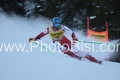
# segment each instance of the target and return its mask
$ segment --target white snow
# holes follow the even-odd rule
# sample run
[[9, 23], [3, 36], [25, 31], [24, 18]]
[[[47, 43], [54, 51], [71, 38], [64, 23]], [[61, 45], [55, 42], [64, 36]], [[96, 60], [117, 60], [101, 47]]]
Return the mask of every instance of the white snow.
[[[34, 19], [30, 20], [23, 18], [15, 16], [12, 16], [10, 17], [6, 15], [0, 14], [0, 60], [0, 80], [120, 80], [120, 63], [111, 62], [107, 61], [103, 61], [103, 63], [102, 65], [85, 60], [84, 59], [80, 61], [76, 59], [70, 57], [62, 53], [57, 51], [52, 53], [46, 52], [45, 52], [44, 48], [42, 53], [40, 50], [40, 46], [36, 47], [34, 47], [32, 52], [30, 52], [30, 44], [28, 41], [29, 38], [32, 38], [37, 36], [40, 32], [45, 30], [45, 28], [50, 26], [52, 25], [51, 21], [49, 21], [46, 19]], [[98, 52], [91, 52], [90, 54], [101, 60], [102, 60], [110, 55], [111, 53], [107, 51], [105, 52], [104, 53], [99, 51], [99, 44], [95, 45], [95, 50], [98, 49]], [[18, 51], [14, 48], [13, 47], [13, 51], [8, 50], [8, 52], [6, 52], [4, 47], [2, 47], [3, 43], [5, 45], [11, 44], [9, 45], [15, 44], [19, 45], [20, 44], [24, 45], [25, 43], [25, 47], [24, 51]], [[92, 41], [92, 39], [88, 39], [88, 38], [80, 34], [80, 32], [76, 32], [76, 34], [79, 39], [79, 40]], [[43, 42], [49, 44], [52, 42], [52, 41], [49, 36], [50, 35], [48, 35], [43, 38], [42, 39]], [[70, 35], [64, 34], [67, 35], [70, 40], [72, 38], [69, 36]]]

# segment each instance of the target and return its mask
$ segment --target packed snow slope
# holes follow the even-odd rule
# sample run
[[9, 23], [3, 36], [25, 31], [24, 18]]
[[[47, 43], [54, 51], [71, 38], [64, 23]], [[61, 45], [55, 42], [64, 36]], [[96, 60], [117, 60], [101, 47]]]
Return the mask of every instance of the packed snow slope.
[[[32, 51], [30, 51], [31, 49], [29, 41], [28, 43], [29, 38], [35, 37], [42, 31], [43, 31], [48, 27], [52, 25], [51, 21], [50, 21], [46, 19], [39, 19], [41, 18], [35, 19], [28, 19], [19, 17], [14, 15], [8, 16], [4, 14], [0, 14], [0, 80], [120, 80], [120, 64], [118, 63], [106, 61], [103, 61], [103, 64], [99, 65], [101, 64], [94, 63], [87, 60], [81, 60], [81, 61], [70, 57], [66, 55], [61, 52], [56, 51], [52, 53], [44, 51], [46, 50], [35, 44], [32, 45], [37, 47], [32, 47]], [[95, 45], [95, 50], [98, 49], [97, 52], [91, 52], [90, 54], [100, 60], [102, 60], [108, 56], [110, 52], [108, 51], [104, 52], [100, 52], [99, 49], [98, 45]], [[86, 37], [84, 37], [80, 31], [75, 33], [79, 39], [80, 40], [92, 41], [91, 40]], [[47, 43], [48, 45], [52, 43], [52, 41], [49, 36], [50, 35], [48, 35], [41, 39], [44, 42], [42, 43]], [[16, 49], [21, 43], [22, 48], [20, 50]], [[71, 39], [69, 35], [67, 35], [69, 39]], [[42, 52], [41, 50], [42, 48]]]

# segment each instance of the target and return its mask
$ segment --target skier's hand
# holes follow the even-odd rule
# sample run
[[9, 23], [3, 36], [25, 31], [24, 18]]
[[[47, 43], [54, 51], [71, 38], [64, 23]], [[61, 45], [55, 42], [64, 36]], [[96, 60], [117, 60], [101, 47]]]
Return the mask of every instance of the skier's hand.
[[29, 41], [30, 42], [36, 41], [35, 40], [34, 38], [30, 38]]
[[78, 41], [78, 39], [77, 38], [73, 38], [73, 43], [77, 43]]

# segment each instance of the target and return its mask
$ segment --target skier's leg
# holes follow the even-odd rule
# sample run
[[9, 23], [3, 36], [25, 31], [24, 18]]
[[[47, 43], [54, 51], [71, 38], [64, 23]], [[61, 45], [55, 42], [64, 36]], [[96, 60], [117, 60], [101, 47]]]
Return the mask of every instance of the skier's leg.
[[79, 56], [72, 52], [73, 51], [67, 50], [63, 50], [61, 51], [65, 53], [63, 54], [66, 54], [74, 58], [76, 58], [80, 60], [81, 60], [82, 57]]
[[77, 55], [83, 57], [84, 57], [84, 55], [80, 49], [78, 49], [80, 48], [74, 45], [71, 47], [71, 51], [72, 51]]
[[72, 51], [70, 50], [72, 45], [72, 42], [70, 40], [66, 39], [65, 41], [61, 41], [60, 44], [62, 45], [62, 49], [61, 50], [63, 53], [75, 58], [79, 59], [80, 61], [81, 57], [77, 55]]
[[71, 48], [74, 53], [79, 56], [86, 58], [91, 61], [94, 62], [101, 64], [101, 61], [98, 60], [84, 51], [82, 51], [78, 48], [76, 46], [72, 46], [72, 48]]
[[85, 58], [86, 58], [91, 61], [94, 62], [101, 64], [102, 61], [100, 61], [88, 54], [86, 54]]
[[[69, 49], [67, 46], [62, 45], [58, 42], [54, 42], [54, 46], [55, 44], [54, 48], [57, 50], [61, 50], [63, 53], [68, 55], [74, 58], [76, 58], [80, 60], [82, 58], [78, 56], [76, 54], [70, 50]], [[68, 44], [68, 46], [69, 46], [69, 45]]]
[[85, 57], [86, 58], [91, 61], [94, 62], [98, 61], [97, 60], [97, 59], [88, 54], [86, 54]]

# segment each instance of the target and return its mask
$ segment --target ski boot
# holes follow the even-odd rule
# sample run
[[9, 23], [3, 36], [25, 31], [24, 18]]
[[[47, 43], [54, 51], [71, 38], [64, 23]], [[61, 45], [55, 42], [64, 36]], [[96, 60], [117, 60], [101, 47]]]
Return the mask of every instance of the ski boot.
[[77, 59], [81, 60], [82, 57], [80, 56], [76, 56]]
[[102, 62], [103, 61], [98, 61], [97, 59], [96, 63], [101, 64]]

